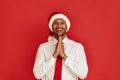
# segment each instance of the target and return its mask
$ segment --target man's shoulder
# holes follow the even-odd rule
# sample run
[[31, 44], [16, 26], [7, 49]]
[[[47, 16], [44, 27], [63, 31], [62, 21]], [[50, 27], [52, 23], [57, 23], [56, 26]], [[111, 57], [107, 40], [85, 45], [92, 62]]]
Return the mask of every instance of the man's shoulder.
[[46, 41], [48, 42], [44, 42], [39, 45], [39, 47], [43, 47], [51, 45], [52, 41]]
[[78, 47], [83, 47], [82, 43], [78, 42], [74, 40], [69, 39], [71, 45]]

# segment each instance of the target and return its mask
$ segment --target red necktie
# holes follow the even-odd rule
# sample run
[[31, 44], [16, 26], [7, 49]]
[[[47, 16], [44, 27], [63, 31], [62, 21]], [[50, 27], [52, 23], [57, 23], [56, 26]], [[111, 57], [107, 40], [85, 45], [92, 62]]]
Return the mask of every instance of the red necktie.
[[54, 80], [62, 80], [62, 60], [61, 56], [58, 56], [56, 62], [54, 75]]

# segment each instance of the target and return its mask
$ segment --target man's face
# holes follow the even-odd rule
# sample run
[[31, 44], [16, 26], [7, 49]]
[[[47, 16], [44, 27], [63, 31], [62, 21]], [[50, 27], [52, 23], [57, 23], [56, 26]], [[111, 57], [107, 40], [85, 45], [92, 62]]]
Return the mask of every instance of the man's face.
[[66, 33], [67, 26], [65, 21], [61, 18], [57, 18], [59, 19], [55, 19], [52, 25], [53, 33], [57, 36], [64, 36]]

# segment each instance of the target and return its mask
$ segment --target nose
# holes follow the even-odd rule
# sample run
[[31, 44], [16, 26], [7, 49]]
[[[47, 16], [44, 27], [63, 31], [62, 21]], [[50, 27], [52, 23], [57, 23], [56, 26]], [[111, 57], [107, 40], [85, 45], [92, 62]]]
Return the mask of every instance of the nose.
[[60, 28], [61, 25], [58, 23], [57, 27]]

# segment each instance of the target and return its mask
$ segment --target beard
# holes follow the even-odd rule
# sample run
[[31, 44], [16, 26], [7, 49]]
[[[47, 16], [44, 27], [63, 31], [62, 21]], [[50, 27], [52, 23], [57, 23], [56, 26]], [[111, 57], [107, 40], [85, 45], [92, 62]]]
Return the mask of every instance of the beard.
[[65, 31], [60, 34], [56, 32], [54, 32], [54, 33], [56, 37], [62, 36], [62, 38], [65, 34], [66, 36], [66, 31]]

